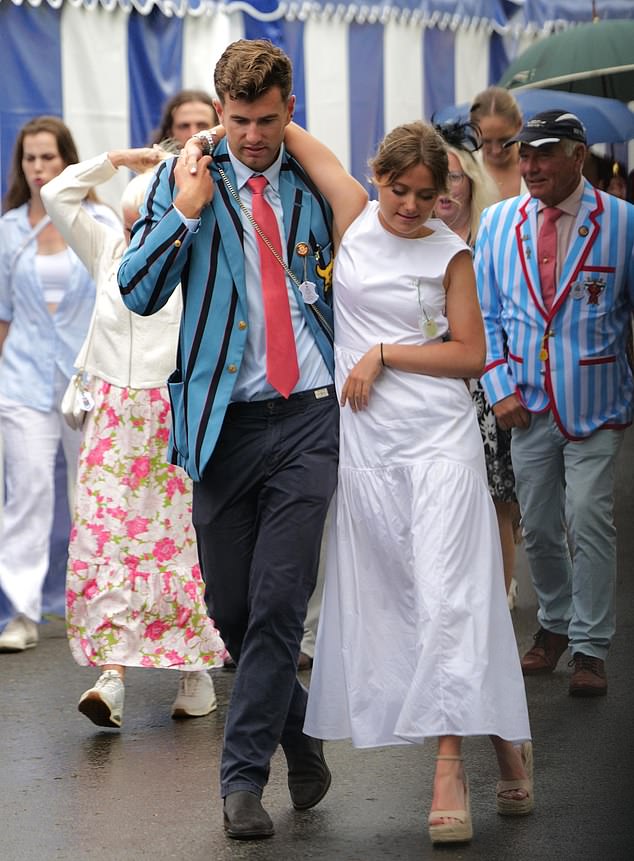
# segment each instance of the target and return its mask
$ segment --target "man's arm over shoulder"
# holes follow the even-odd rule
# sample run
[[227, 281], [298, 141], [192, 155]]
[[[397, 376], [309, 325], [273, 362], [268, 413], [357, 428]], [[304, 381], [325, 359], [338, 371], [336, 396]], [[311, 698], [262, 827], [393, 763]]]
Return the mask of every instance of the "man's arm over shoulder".
[[164, 306], [181, 281], [181, 275], [189, 257], [188, 250], [196, 234], [189, 230], [173, 204], [175, 192], [174, 168], [175, 160], [169, 159], [161, 164], [150, 184], [138, 221], [134, 224], [130, 244], [122, 259], [118, 274], [118, 281], [123, 301], [129, 309], [141, 315], [153, 314]]

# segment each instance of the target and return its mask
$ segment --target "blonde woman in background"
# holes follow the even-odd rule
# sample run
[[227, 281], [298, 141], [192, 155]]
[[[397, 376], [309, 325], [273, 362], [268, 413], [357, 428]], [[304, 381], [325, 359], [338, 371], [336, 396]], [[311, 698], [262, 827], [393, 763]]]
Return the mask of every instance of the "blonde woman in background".
[[[441, 219], [469, 245], [473, 247], [483, 209], [500, 199], [495, 184], [482, 168], [476, 154], [480, 144], [478, 128], [472, 124], [448, 123], [435, 127], [447, 144], [449, 164], [449, 194], [439, 196], [435, 209], [436, 216]], [[514, 487], [515, 483], [510, 454], [511, 434], [499, 428], [479, 382], [472, 379], [470, 386], [483, 441], [489, 487], [495, 506], [502, 548], [505, 584], [510, 609], [514, 608], [517, 598], [518, 586], [513, 574], [516, 554], [515, 527], [518, 517], [518, 510]]]
[[448, 194], [440, 196], [435, 208], [435, 215], [439, 217], [472, 248], [478, 229], [482, 212], [486, 207], [499, 200], [500, 196], [492, 179], [483, 169], [477, 156], [481, 144], [478, 128], [470, 123], [447, 123], [434, 126], [447, 145], [449, 163], [448, 184]]
[[[97, 296], [92, 328], [75, 363], [91, 376], [90, 390], [96, 406], [88, 414], [81, 452], [67, 575], [67, 627], [71, 651], [78, 664], [100, 667], [101, 674], [95, 685], [82, 695], [77, 708], [98, 726], [121, 727], [124, 699], [125, 667], [175, 668], [181, 671], [178, 694], [172, 708], [172, 717], [199, 717], [217, 708], [214, 687], [207, 669], [221, 664], [225, 649], [205, 607], [194, 532], [191, 523], [191, 482], [184, 472], [166, 462], [170, 408], [165, 380], [174, 368], [181, 307], [178, 291], [161, 311], [149, 319], [135, 316], [122, 305], [116, 279], [117, 269], [153, 173], [149, 170], [165, 156], [155, 147], [108, 152], [67, 169], [42, 190], [42, 198], [55, 225], [95, 278]], [[97, 223], [82, 209], [82, 201], [94, 186], [111, 179], [121, 166], [140, 172], [125, 189], [121, 203], [126, 237]]]

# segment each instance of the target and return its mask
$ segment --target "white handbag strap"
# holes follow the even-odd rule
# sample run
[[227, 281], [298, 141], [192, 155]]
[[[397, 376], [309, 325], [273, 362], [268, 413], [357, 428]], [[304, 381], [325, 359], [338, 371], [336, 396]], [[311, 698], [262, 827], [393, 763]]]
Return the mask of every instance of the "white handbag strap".
[[9, 271], [9, 281], [11, 281], [18, 261], [21, 255], [32, 241], [36, 239], [40, 232], [51, 223], [51, 218], [46, 214], [30, 231], [16, 251], [11, 259]]

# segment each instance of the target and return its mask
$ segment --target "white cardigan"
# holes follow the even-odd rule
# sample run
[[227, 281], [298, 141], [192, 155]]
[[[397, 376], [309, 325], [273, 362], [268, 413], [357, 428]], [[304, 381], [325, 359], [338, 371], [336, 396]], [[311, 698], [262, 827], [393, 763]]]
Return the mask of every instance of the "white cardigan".
[[141, 317], [128, 310], [121, 299], [117, 279], [118, 267], [126, 246], [123, 234], [93, 219], [81, 204], [92, 187], [112, 178], [118, 172], [104, 153], [94, 158], [71, 165], [42, 188], [41, 197], [53, 223], [90, 272], [96, 284], [96, 300], [91, 329], [75, 361], [76, 367], [85, 368], [86, 372], [118, 386], [141, 389], [163, 386], [174, 369], [181, 312], [181, 291], [175, 291], [165, 307], [151, 316]]

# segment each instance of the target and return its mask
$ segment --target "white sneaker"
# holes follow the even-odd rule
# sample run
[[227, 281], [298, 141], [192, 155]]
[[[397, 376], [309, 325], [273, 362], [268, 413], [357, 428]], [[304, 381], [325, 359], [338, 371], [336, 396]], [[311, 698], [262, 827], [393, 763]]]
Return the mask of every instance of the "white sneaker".
[[18, 615], [9, 622], [0, 636], [0, 652], [19, 652], [36, 646], [39, 638], [38, 633], [38, 625], [26, 616], [22, 615]]
[[516, 608], [518, 601], [518, 595], [519, 593], [518, 584], [515, 578], [513, 577], [510, 584], [508, 593], [507, 598], [509, 610], [513, 610]]
[[217, 708], [217, 702], [213, 682], [209, 674], [205, 671], [197, 671], [193, 672], [180, 672], [178, 693], [172, 707], [171, 714], [172, 718], [200, 717], [208, 714]]
[[123, 680], [116, 670], [105, 670], [93, 687], [82, 694], [78, 704], [78, 710], [98, 726], [119, 728], [121, 726], [125, 692]]

